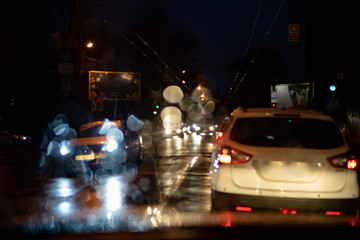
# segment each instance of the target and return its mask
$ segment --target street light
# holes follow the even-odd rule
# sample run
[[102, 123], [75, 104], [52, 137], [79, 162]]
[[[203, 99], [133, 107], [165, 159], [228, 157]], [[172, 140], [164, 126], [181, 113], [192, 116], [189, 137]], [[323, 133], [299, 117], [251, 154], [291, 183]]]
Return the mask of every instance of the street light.
[[94, 46], [93, 42], [87, 42], [86, 45], [87, 48], [92, 48]]

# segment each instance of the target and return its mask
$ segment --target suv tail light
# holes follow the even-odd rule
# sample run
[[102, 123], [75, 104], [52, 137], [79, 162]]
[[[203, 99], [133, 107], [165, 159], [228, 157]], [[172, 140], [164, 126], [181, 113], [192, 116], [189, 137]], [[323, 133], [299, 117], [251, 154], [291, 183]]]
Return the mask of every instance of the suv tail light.
[[249, 154], [241, 151], [227, 148], [222, 148], [224, 149], [220, 149], [220, 153], [219, 158], [220, 163], [225, 164], [239, 164], [248, 162], [251, 158], [253, 156]]
[[342, 154], [331, 157], [327, 159], [330, 164], [334, 167], [338, 168], [355, 169], [357, 168], [358, 164], [358, 158], [351, 154], [345, 153], [346, 154]]
[[279, 211], [281, 214], [288, 215], [296, 215], [298, 211], [297, 209], [292, 209], [280, 208]]

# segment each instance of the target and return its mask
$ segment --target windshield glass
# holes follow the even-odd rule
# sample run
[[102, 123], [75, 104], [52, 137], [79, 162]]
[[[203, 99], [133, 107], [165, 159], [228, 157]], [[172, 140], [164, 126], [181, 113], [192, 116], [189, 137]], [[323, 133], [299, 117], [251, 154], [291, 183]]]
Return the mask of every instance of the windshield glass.
[[311, 119], [287, 118], [241, 118], [236, 120], [235, 124], [231, 132], [234, 140], [242, 144], [266, 147], [288, 147], [303, 148], [326, 149], [336, 148], [344, 145], [344, 140], [339, 130], [334, 122], [328, 121]]
[[[0, 239], [35, 239], [70, 234], [93, 237], [114, 233], [114, 238], [150, 238], [154, 239], [179, 238], [225, 238], [225, 231], [234, 237], [244, 235], [233, 233], [240, 228], [251, 236], [277, 237], [286, 229], [296, 229], [295, 233], [311, 228], [326, 230], [324, 237], [341, 228], [342, 232], [360, 231], [359, 199], [360, 105], [357, 82], [360, 72], [359, 43], [356, 32], [359, 14], [356, 1], [260, 0], [0, 0]], [[233, 138], [241, 143], [241, 149], [221, 145], [227, 140], [228, 126], [233, 123], [234, 109], [245, 111], [252, 108], [284, 113], [273, 119], [239, 119], [233, 130]], [[296, 118], [298, 111], [326, 112], [334, 122]]]

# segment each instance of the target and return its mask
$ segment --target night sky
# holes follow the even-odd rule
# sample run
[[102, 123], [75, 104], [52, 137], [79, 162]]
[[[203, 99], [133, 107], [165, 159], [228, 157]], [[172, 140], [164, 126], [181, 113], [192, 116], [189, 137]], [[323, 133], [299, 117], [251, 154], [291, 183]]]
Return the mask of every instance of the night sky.
[[[222, 91], [226, 93], [235, 76], [229, 74], [228, 67], [232, 62], [236, 56], [243, 57], [253, 28], [258, 11], [259, 11], [258, 19], [250, 46], [250, 48], [256, 48], [262, 41], [283, 1], [279, 0], [263, 1], [259, 12], [260, 1], [237, 0], [217, 1], [206, 1], [176, 0], [172, 1], [160, 0], [170, 17], [175, 21], [183, 24], [195, 34], [203, 45], [204, 73], [211, 83], [215, 86], [220, 86]], [[280, 12], [265, 42], [265, 46], [270, 46], [276, 49], [288, 69], [288, 82], [301, 82], [306, 81], [304, 74], [305, 62], [305, 8], [305, 1], [285, 1], [281, 8]], [[300, 43], [287, 43], [287, 23], [297, 23], [301, 24], [301, 34], [302, 38]]]
[[[305, 76], [305, 0], [293, 0], [289, 1], [277, 0], [228, 0], [224, 1], [206, 0], [156, 0], [173, 22], [184, 25], [199, 41], [202, 46], [202, 53], [203, 65], [201, 71], [210, 83], [213, 89], [219, 87], [223, 94], [226, 94], [235, 76], [230, 72], [229, 68], [236, 58], [243, 58], [258, 12], [258, 19], [250, 45], [250, 49], [257, 49], [268, 30], [270, 32], [264, 43], [264, 47], [274, 49], [277, 53], [288, 74], [280, 81], [293, 82], [303, 82], [307, 80]], [[104, 17], [110, 22], [120, 28], [126, 27], [129, 12], [141, 4], [143, 0], [125, 1], [108, 0], [103, 3]], [[301, 38], [299, 43], [287, 43], [287, 26], [288, 22], [301, 24]], [[281, 5], [280, 12], [270, 30], [270, 26]], [[251, 54], [246, 56], [252, 58]], [[240, 75], [245, 73], [241, 71]]]
[[[271, 30], [263, 43], [259, 56], [270, 51], [279, 63], [281, 74], [277, 75], [270, 81], [266, 74], [249, 77], [254, 72], [262, 73], [267, 66], [254, 66], [264, 60], [259, 57], [255, 59], [253, 68], [249, 68], [249, 73], [241, 86], [245, 90], [253, 79], [258, 78], [252, 87], [265, 89], [260, 94], [270, 94], [269, 83], [294, 83], [316, 81], [318, 102], [323, 105], [326, 94], [326, 84], [336, 76], [336, 72], [344, 72], [345, 79], [338, 83], [339, 93], [346, 97], [346, 105], [351, 106], [360, 102], [354, 84], [358, 78], [360, 66], [358, 40], [356, 36], [357, 22], [357, 10], [352, 4], [339, 1], [273, 0], [227, 0], [223, 1], [205, 0], [151, 0], [160, 5], [172, 21], [181, 24], [197, 38], [202, 47], [201, 57], [202, 63], [200, 71], [210, 83], [213, 91], [220, 87], [222, 95], [226, 95], [235, 76], [234, 70], [243, 56], [258, 12], [258, 20], [246, 60], [252, 60], [267, 31]], [[58, 79], [57, 72], [58, 56], [48, 43], [49, 35], [60, 32], [70, 39], [71, 17], [70, 2], [58, 0], [40, 1], [30, 2], [25, 0], [7, 1], [1, 4], [2, 20], [0, 26], [2, 33], [0, 53], [1, 61], [1, 115], [5, 116], [8, 112], [9, 102], [16, 101], [14, 113], [26, 113], [25, 116], [37, 116], [44, 120], [43, 109], [51, 109], [58, 106], [55, 92], [60, 88], [54, 79]], [[121, 32], [128, 26], [128, 22], [135, 9], [147, 0], [103, 0], [79, 0], [80, 18], [96, 18], [101, 25], [111, 25]], [[288, 23], [300, 23], [300, 42], [289, 42], [287, 38]], [[87, 28], [97, 34], [95, 25], [88, 24]], [[282, 7], [270, 30], [271, 24], [282, 3]], [[239, 72], [239, 78], [247, 71], [246, 67]], [[118, 67], [110, 70], [125, 71]], [[34, 115], [34, 108], [38, 108], [38, 112]], [[146, 62], [146, 58], [141, 58], [141, 62]], [[126, 48], [132, 47], [127, 43]], [[263, 98], [269, 100], [268, 95]]]

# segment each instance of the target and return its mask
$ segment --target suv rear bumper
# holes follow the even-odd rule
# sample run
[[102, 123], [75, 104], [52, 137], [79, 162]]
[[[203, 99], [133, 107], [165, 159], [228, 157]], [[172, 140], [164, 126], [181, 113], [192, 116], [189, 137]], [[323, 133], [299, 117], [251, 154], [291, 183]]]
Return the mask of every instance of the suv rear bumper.
[[212, 210], [236, 210], [237, 206], [247, 207], [251, 207], [253, 211], [259, 210], [260, 211], [268, 210], [273, 211], [279, 211], [280, 208], [287, 209], [295, 209], [299, 212], [317, 212], [325, 214], [326, 211], [339, 211], [343, 214], [357, 215], [359, 206], [359, 198], [349, 199], [312, 199], [290, 198], [266, 197], [253, 196], [249, 195], [244, 195], [232, 194], [215, 191], [213, 189], [212, 194]]

